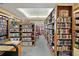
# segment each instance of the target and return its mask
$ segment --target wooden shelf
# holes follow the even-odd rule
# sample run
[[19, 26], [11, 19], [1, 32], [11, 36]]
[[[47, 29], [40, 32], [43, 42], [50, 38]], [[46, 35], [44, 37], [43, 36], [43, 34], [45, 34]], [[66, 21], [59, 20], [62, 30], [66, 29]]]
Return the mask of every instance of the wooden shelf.
[[76, 42], [74, 43], [79, 45], [79, 42]]
[[[45, 32], [47, 33], [45, 34], [46, 36], [45, 36], [49, 45], [51, 47], [50, 44], [51, 44], [51, 42], [53, 42], [54, 43], [54, 49], [53, 50], [54, 52], [51, 53], [54, 53], [54, 55], [58, 56], [57, 51], [59, 50], [57, 48], [59, 48], [57, 44], [58, 44], [58, 41], [64, 41], [65, 42], [66, 41], [66, 42], [71, 42], [70, 44], [72, 45], [65, 45], [66, 48], [68, 46], [69, 48], [72, 48], [72, 49], [70, 49], [71, 50], [71, 52], [70, 51], [68, 51], [70, 53], [70, 55], [73, 55], [73, 45], [74, 45], [73, 39], [74, 39], [74, 36], [72, 34], [74, 34], [74, 30], [75, 28], [73, 27], [73, 23], [74, 21], [73, 21], [73, 17], [72, 17], [72, 5], [71, 6], [68, 6], [68, 5], [67, 6], [64, 6], [64, 5], [63, 6], [62, 5], [57, 5], [56, 8], [54, 9], [54, 11], [49, 14], [49, 16], [46, 19], [44, 23], [45, 25], [48, 25], [48, 23], [50, 23], [50, 20], [53, 17], [53, 19], [51, 20], [51, 22], [54, 21], [54, 23], [53, 23], [52, 28], [50, 28], [54, 30], [54, 32], [53, 32], [54, 34], [51, 35], [55, 37], [52, 38], [53, 41], [50, 40], [51, 38], [49, 37], [50, 33], [49, 33], [50, 30], [47, 29], [46, 27], [45, 30], [46, 30]], [[66, 15], [67, 17], [61, 18], [60, 13], [61, 10], [68, 10], [68, 17], [67, 14]], [[60, 38], [59, 35], [65, 35], [64, 37], [67, 37], [67, 38]], [[71, 38], [68, 38], [68, 35], [71, 35]], [[66, 28], [66, 33], [64, 32]], [[60, 18], [63, 20], [59, 20]], [[63, 48], [64, 45], [61, 46]], [[53, 26], [54, 26], [54, 29], [53, 29]], [[65, 27], [63, 27], [65, 25]], [[67, 31], [69, 32], [67, 33]], [[55, 15], [55, 18], [54, 18]], [[63, 24], [65, 24], [63, 25]], [[57, 20], [56, 20], [57, 19]], [[56, 24], [56, 25], [55, 24]], [[60, 30], [61, 29], [61, 30]], [[64, 30], [64, 31], [63, 30]], [[62, 31], [62, 32], [61, 32]], [[51, 41], [51, 42], [50, 41]], [[54, 41], [54, 42], [53, 42]], [[64, 50], [63, 51], [64, 51]], [[61, 51], [60, 52], [61, 52]]]
[[[35, 34], [34, 33], [35, 33], [35, 28], [34, 27], [36, 26], [34, 24], [25, 24], [25, 25], [21, 25], [22, 27], [21, 28], [22, 28], [22, 32], [21, 32], [22, 34], [31, 34], [31, 36], [28, 35], [22, 35], [22, 40], [24, 44], [24, 42], [31, 42], [32, 43], [32, 45], [35, 45], [35, 37], [34, 36]], [[29, 29], [30, 28], [32, 31], [23, 31], [23, 29]], [[31, 38], [31, 40], [30, 41], [27, 41], [27, 38]], [[27, 26], [28, 28], [23, 28], [24, 26]], [[24, 39], [23, 38], [26, 38], [26, 40]], [[31, 26], [29, 27], [29, 26]]]
[[71, 22], [56, 22], [60, 24], [63, 23], [70, 23], [71, 25]]
[[19, 32], [9, 32], [12, 33], [21, 33]]
[[24, 33], [33, 33], [31, 32], [21, 32]]
[[61, 28], [61, 27], [57, 29], [72, 29], [70, 28], [65, 28], [63, 27]]
[[21, 38], [18, 36], [10, 36], [10, 38]]

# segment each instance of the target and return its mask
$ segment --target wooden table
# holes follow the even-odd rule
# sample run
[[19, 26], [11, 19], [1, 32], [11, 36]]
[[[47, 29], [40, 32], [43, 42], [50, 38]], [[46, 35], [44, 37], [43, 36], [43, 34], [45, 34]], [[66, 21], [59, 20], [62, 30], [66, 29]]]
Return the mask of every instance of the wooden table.
[[[18, 55], [21, 56], [22, 52], [22, 48], [21, 43], [23, 42], [19, 41], [8, 41], [3, 43], [4, 44], [13, 44], [17, 46], [18, 48]], [[3, 52], [8, 51], [16, 51], [15, 47], [11, 46], [0, 46], [0, 51], [5, 51]]]

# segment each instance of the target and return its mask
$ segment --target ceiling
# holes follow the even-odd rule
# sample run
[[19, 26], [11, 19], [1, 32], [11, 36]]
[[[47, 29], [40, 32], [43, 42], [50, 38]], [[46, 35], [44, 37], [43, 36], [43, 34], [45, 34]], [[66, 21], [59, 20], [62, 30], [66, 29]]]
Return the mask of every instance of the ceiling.
[[54, 8], [19, 8], [17, 9], [25, 15], [25, 16], [30, 18], [31, 17], [47, 17], [49, 14], [53, 9]]
[[30, 19], [31, 17], [31, 20], [34, 20], [38, 18], [40, 19], [45, 18], [48, 16], [55, 6], [57, 4], [51, 3], [2, 3], [1, 2], [0, 7], [4, 8], [10, 12], [23, 19], [25, 19], [29, 18]]

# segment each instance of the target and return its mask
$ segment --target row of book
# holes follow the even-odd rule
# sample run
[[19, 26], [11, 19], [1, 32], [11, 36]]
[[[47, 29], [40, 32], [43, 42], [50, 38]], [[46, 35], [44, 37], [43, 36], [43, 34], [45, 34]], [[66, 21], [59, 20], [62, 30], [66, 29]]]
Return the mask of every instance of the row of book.
[[[11, 33], [10, 36], [15, 36], [13, 37], [18, 36], [21, 34], [17, 33]], [[28, 34], [24, 33], [23, 32], [22, 36], [31, 36], [31, 33], [26, 33]]]
[[58, 51], [57, 54], [59, 56], [70, 56], [71, 54], [71, 52], [67, 51]]
[[10, 36], [15, 37], [19, 37], [19, 33], [11, 33]]
[[53, 9], [52, 16], [53, 17], [55, 17], [55, 11]]
[[10, 32], [19, 32], [19, 28], [14, 28], [16, 29], [10, 29]]
[[76, 20], [76, 24], [79, 24], [79, 20]]
[[29, 38], [22, 38], [23, 43], [25, 41], [26, 42], [31, 41], [31, 37]]
[[22, 33], [22, 36], [31, 36], [31, 33]]
[[72, 38], [71, 35], [58, 35], [58, 38], [61, 39], [71, 39]]
[[22, 28], [27, 28], [31, 29], [32, 27], [32, 25], [22, 25]]
[[57, 29], [57, 33], [60, 34], [70, 34], [71, 33], [70, 29]]
[[32, 29], [22, 29], [22, 32], [32, 32]]
[[79, 26], [76, 26], [76, 30], [79, 30]]
[[54, 28], [54, 26], [55, 25], [51, 24], [50, 25], [49, 24], [47, 28], [50, 29]]
[[6, 24], [6, 20], [0, 19], [0, 24]]
[[19, 38], [10, 38], [11, 41], [19, 41], [21, 39]]
[[78, 36], [79, 38], [79, 33], [76, 32], [76, 36]]
[[56, 20], [59, 22], [71, 22], [71, 17], [60, 17]]
[[71, 48], [68, 46], [60, 46], [62, 47], [57, 47], [57, 51], [70, 51]]
[[79, 17], [79, 13], [76, 13], [75, 16], [76, 18]]
[[76, 38], [76, 42], [79, 42], [79, 38]]
[[71, 41], [70, 40], [68, 41], [64, 41], [64, 39], [62, 40], [58, 40], [57, 44], [60, 46], [68, 45], [69, 47], [71, 45]]
[[0, 29], [0, 37], [2, 35], [6, 35], [7, 31], [6, 33], [6, 29]]
[[71, 24], [69, 23], [58, 23], [57, 26], [57, 28], [70, 28], [71, 26]]
[[54, 31], [55, 30], [48, 30], [48, 34], [53, 35]]
[[75, 44], [75, 46], [78, 50], [79, 49], [79, 45], [77, 44]]

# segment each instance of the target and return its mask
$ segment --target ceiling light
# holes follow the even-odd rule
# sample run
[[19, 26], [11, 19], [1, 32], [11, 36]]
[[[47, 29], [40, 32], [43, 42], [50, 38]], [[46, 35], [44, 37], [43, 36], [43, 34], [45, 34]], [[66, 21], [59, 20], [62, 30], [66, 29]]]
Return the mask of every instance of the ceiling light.
[[19, 8], [17, 9], [27, 17], [47, 17], [53, 9], [54, 8]]

